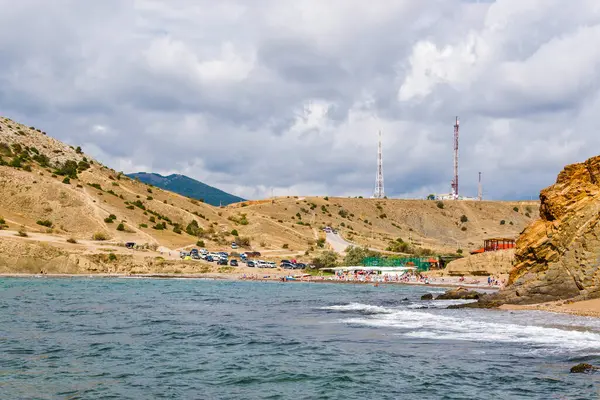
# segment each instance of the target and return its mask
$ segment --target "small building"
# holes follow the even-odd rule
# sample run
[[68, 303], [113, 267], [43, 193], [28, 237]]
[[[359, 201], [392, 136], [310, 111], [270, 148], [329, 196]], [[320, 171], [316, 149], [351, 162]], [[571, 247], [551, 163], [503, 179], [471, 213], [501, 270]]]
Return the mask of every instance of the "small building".
[[511, 238], [491, 238], [484, 240], [484, 247], [473, 251], [472, 250], [471, 254], [475, 254], [492, 251], [503, 250], [511, 249], [516, 247], [516, 243], [515, 239]]

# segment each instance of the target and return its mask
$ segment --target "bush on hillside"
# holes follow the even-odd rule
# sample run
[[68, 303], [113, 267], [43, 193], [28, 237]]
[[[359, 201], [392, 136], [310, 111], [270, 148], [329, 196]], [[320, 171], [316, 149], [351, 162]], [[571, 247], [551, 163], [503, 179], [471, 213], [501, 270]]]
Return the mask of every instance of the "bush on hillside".
[[109, 240], [109, 236], [104, 232], [97, 232], [92, 235], [92, 240], [99, 241], [104, 241]]
[[444, 209], [444, 203], [441, 201], [437, 201], [436, 205], [437, 205], [438, 208], [443, 209]]
[[202, 240], [198, 240], [196, 244], [196, 246], [201, 247], [205, 247], [205, 242]]
[[237, 230], [235, 229], [234, 228], [231, 232], [231, 235], [234, 236], [239, 236], [239, 234]]
[[320, 256], [313, 258], [312, 263], [317, 269], [324, 268], [333, 268], [337, 266], [337, 260], [338, 254], [332, 251], [324, 251]]
[[75, 238], [71, 237], [66, 240], [68, 243], [75, 244], [77, 243], [77, 240]]
[[519, 212], [519, 209], [516, 205], [514, 208], [513, 206], [513, 211], [518, 212]]
[[28, 237], [28, 235], [26, 231], [24, 226], [21, 226], [16, 235], [20, 237]]
[[282, 245], [282, 249], [289, 249], [289, 244], [285, 243], [287, 244], [284, 244]]
[[325, 244], [325, 239], [321, 238], [319, 238], [316, 243], [317, 247], [322, 248], [324, 248]]
[[175, 224], [173, 228], [173, 232], [177, 234], [181, 234], [182, 232], [182, 231], [181, 227], [177, 224]]
[[142, 223], [138, 225], [140, 226], [138, 227], [143, 228], [148, 228], [148, 225], [144, 223]]
[[47, 220], [38, 220], [36, 223], [39, 225], [51, 228], [53, 225], [53, 223], [51, 221]]
[[64, 164], [58, 167], [54, 172], [55, 174], [63, 176], [66, 176], [72, 179], [76, 179], [77, 177], [78, 163], [72, 160], [67, 160]]
[[117, 227], [116, 229], [119, 231], [124, 231], [125, 229], [125, 227], [123, 223], [120, 223]]
[[501, 220], [500, 223], [500, 225], [505, 225], [506, 221], [505, 223], [505, 220]]
[[462, 215], [460, 219], [461, 222], [464, 223], [468, 222], [468, 217], [466, 215]]
[[237, 244], [242, 247], [249, 247], [251, 243], [251, 241], [249, 237], [238, 237], [238, 239], [236, 241]]

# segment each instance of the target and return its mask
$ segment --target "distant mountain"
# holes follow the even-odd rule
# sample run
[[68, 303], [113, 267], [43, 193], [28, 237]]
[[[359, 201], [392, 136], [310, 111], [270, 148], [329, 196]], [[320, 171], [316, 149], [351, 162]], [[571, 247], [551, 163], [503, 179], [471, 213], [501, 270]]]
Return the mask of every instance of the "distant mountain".
[[229, 204], [244, 201], [245, 199], [239, 197], [228, 193], [183, 175], [175, 174], [164, 176], [154, 173], [139, 172], [126, 175], [133, 179], [138, 179], [142, 182], [148, 184], [186, 196], [200, 200], [204, 200], [205, 203], [216, 206]]

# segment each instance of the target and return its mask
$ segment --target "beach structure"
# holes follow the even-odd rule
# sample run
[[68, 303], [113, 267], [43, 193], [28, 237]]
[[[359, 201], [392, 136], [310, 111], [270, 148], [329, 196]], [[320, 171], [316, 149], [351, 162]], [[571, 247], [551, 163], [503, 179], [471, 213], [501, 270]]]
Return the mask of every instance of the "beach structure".
[[484, 246], [478, 249], [471, 252], [471, 254], [476, 254], [486, 252], [511, 249], [516, 247], [516, 240], [512, 238], [491, 238], [484, 240]]

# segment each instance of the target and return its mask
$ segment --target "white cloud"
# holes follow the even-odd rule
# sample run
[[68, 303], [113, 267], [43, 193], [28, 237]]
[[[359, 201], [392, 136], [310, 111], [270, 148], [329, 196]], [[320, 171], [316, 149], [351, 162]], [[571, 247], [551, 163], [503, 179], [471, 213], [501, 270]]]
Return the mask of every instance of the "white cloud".
[[600, 4], [593, 0], [579, 0], [568, 6], [561, 0], [500, 0], [493, 2], [383, 0], [369, 3], [359, 0], [310, 0], [292, 3], [273, 0], [242, 1], [140, 0], [129, 2], [110, 0], [90, 4], [72, 0], [60, 0], [58, 4], [32, 0], [19, 2], [0, 0], [0, 109], [2, 113], [44, 130], [71, 144], [77, 144], [115, 169], [183, 173], [249, 198], [269, 196], [273, 187], [276, 195], [330, 194], [370, 196], [374, 184], [377, 131], [383, 130], [386, 192], [401, 197], [448, 191], [452, 165], [452, 127], [455, 114], [461, 116], [461, 180], [465, 194], [475, 195], [477, 172], [483, 171], [488, 198], [529, 197], [553, 181], [561, 166], [593, 156], [600, 143], [595, 131], [600, 119], [596, 111], [600, 103], [600, 49]]

